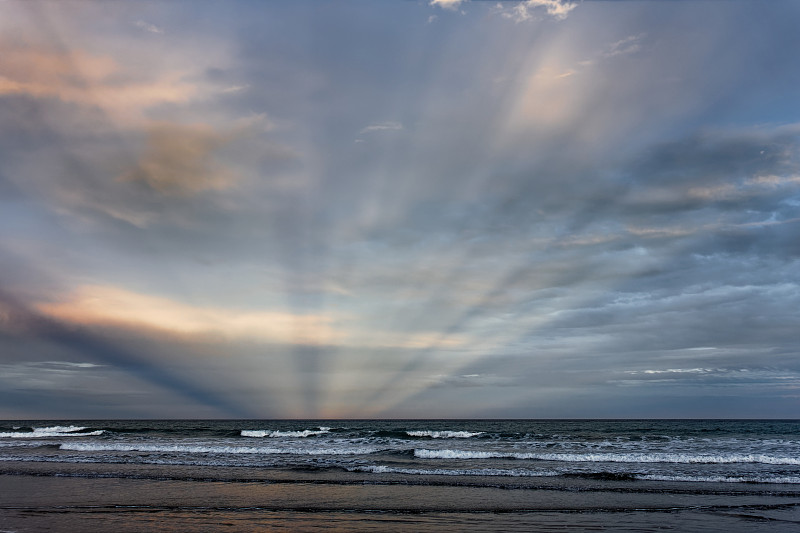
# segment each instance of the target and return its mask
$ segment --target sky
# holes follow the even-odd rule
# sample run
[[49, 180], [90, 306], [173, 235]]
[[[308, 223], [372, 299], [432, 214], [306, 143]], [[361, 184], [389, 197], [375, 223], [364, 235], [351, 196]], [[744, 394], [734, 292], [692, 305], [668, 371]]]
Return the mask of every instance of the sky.
[[132, 2], [0, 0], [0, 418], [797, 418], [800, 414], [800, 35], [800, 3], [793, 0], [555, 0], [231, 1], [173, 0]]

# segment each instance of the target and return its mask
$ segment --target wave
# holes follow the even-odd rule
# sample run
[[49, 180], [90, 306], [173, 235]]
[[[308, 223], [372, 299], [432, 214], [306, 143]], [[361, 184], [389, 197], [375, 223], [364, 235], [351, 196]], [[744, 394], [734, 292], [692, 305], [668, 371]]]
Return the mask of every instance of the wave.
[[244, 437], [270, 437], [274, 438], [285, 437], [296, 437], [301, 438], [329, 433], [331, 429], [330, 427], [321, 427], [317, 430], [286, 431], [272, 430], [242, 430], [240, 435]]
[[754, 483], [777, 484], [800, 484], [800, 477], [792, 476], [781, 476], [777, 475], [773, 476], [768, 475], [764, 476], [705, 476], [673, 475], [646, 474], [648, 475], [637, 475], [636, 479], [656, 481], [697, 482], [726, 483]]
[[406, 431], [406, 434], [413, 437], [421, 437], [440, 438], [444, 439], [451, 438], [470, 438], [484, 434], [484, 432], [454, 431], [443, 430], [439, 431], [431, 430], [419, 430], [417, 431]]
[[0, 438], [33, 438], [56, 437], [74, 437], [97, 436], [103, 434], [105, 430], [100, 430], [85, 432], [89, 427], [75, 426], [49, 426], [51, 427], [32, 428], [32, 431], [24, 431], [4, 432], [0, 433]]
[[431, 469], [426, 469], [393, 467], [381, 465], [366, 465], [348, 468], [348, 471], [357, 472], [366, 472], [379, 474], [384, 473], [393, 473], [411, 475], [434, 475], [457, 476], [486, 476], [509, 477], [552, 477], [559, 476], [561, 473], [554, 471], [534, 471], [522, 469], [499, 469], [487, 468], [465, 469], [443, 469], [439, 468]]
[[409, 440], [409, 434], [404, 430], [399, 429], [387, 430], [378, 430], [372, 431], [367, 433], [368, 436], [378, 438], [394, 439], [405, 440]]
[[434, 459], [514, 459], [548, 461], [565, 462], [593, 462], [648, 463], [712, 464], [747, 463], [754, 463], [780, 465], [800, 465], [800, 459], [791, 457], [779, 457], [759, 454], [698, 455], [674, 453], [604, 453], [582, 454], [552, 454], [462, 450], [440, 449], [442, 450], [414, 449], [414, 456], [419, 458]]
[[379, 448], [365, 447], [332, 449], [328, 448], [283, 448], [240, 446], [181, 445], [153, 444], [114, 443], [64, 443], [60, 445], [60, 450], [71, 451], [100, 452], [138, 452], [171, 453], [212, 454], [233, 454], [290, 455], [364, 455], [378, 452]]
[[240, 430], [236, 429], [220, 428], [215, 428], [206, 426], [192, 427], [183, 427], [177, 425], [172, 427], [146, 426], [110, 426], [102, 428], [108, 432], [120, 435], [147, 435], [151, 434], [155, 435], [178, 436], [193, 436], [195, 435], [228, 438], [240, 437]]
[[753, 483], [776, 484], [800, 484], [800, 477], [763, 474], [762, 475], [742, 476], [709, 475], [705, 476], [645, 474], [622, 472], [608, 472], [604, 471], [592, 472], [566, 473], [549, 470], [507, 469], [480, 468], [472, 469], [457, 469], [435, 468], [428, 469], [395, 467], [380, 465], [366, 465], [364, 466], [350, 467], [347, 471], [383, 474], [426, 475], [449, 476], [521, 477], [555, 477], [578, 478], [603, 481], [634, 481], [638, 480], [678, 482], [713, 483]]

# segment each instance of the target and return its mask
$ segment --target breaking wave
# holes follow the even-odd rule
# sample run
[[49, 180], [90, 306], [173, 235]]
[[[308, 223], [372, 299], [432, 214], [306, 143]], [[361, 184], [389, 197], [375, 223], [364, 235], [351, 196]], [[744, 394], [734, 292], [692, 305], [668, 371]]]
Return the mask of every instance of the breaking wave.
[[76, 437], [97, 436], [103, 434], [105, 430], [100, 430], [85, 432], [89, 428], [80, 426], [49, 426], [51, 427], [32, 428], [32, 431], [0, 432], [0, 438], [20, 438], [24, 439], [52, 437]]
[[737, 476], [702, 476], [680, 475], [668, 475], [648, 474], [635, 476], [638, 479], [656, 481], [697, 482], [724, 483], [758, 483], [781, 484], [800, 484], [800, 477], [792, 476], [769, 475]]
[[672, 475], [617, 472], [588, 472], [566, 473], [550, 470], [476, 468], [464, 469], [430, 468], [409, 468], [378, 465], [365, 465], [348, 468], [349, 471], [385, 474], [452, 476], [518, 477], [556, 477], [581, 478], [611, 481], [657, 481], [707, 483], [753, 483], [776, 484], [800, 484], [800, 477], [768, 474], [741, 476], [707, 475]]
[[292, 437], [301, 438], [325, 434], [330, 432], [331, 428], [329, 427], [320, 427], [319, 429], [315, 430], [288, 431], [268, 430], [241, 430], [241, 436], [246, 437], [257, 437], [261, 438], [266, 437], [276, 438], [285, 437]]
[[394, 467], [382, 465], [366, 465], [349, 468], [350, 471], [365, 472], [380, 474], [387, 473], [393, 473], [411, 475], [434, 475], [457, 476], [488, 476], [511, 477], [553, 477], [561, 474], [555, 471], [534, 471], [522, 469], [499, 469], [487, 468], [465, 469], [447, 469], [439, 468], [427, 469]]
[[443, 431], [423, 430], [417, 431], [406, 431], [406, 434], [413, 437], [425, 437], [446, 439], [449, 438], [469, 438], [481, 435], [485, 432], [454, 431], [442, 430]]
[[279, 454], [284, 455], [288, 454], [297, 455], [358, 455], [376, 453], [379, 449], [368, 447], [336, 448], [289, 448], [238, 446], [184, 445], [150, 444], [116, 443], [64, 443], [60, 445], [60, 450], [91, 452], [137, 452], [170, 453], [219, 454], [255, 454], [270, 455]]
[[699, 455], [675, 453], [607, 453], [581, 454], [553, 454], [460, 450], [444, 449], [440, 450], [422, 449], [414, 449], [414, 456], [419, 458], [434, 459], [512, 459], [569, 462], [604, 462], [627, 463], [661, 463], [706, 464], [752, 463], [779, 465], [800, 465], [800, 459], [791, 457], [778, 457], [761, 454]]

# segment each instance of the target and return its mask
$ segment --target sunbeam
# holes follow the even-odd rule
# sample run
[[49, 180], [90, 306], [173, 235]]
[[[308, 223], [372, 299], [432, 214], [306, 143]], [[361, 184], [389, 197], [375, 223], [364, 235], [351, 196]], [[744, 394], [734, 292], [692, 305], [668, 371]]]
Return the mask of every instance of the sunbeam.
[[8, 294], [0, 289], [0, 310], [2, 317], [3, 334], [36, 338], [59, 345], [78, 354], [81, 358], [108, 364], [121, 368], [146, 382], [159, 386], [199, 404], [213, 407], [221, 416], [249, 418], [255, 414], [249, 408], [233, 403], [223, 395], [200, 386], [160, 365], [155, 365], [130, 351], [119, 346], [97, 334], [75, 326], [62, 323], [26, 309]]
[[[58, 398], [59, 412], [114, 417], [118, 412], [187, 417], [207, 416], [292, 418], [528, 416], [581, 416], [590, 397], [598, 413], [626, 417], [631, 396], [705, 398], [742, 392], [719, 377], [774, 368], [777, 376], [795, 375], [799, 245], [795, 236], [800, 204], [800, 104], [795, 97], [800, 71], [794, 56], [798, 8], [787, 1], [770, 11], [753, 2], [356, 2], [216, 2], [79, 3], [5, 1], [0, 5], [0, 286], [4, 287], [1, 388], [21, 412], [47, 412], [44, 398]], [[775, 393], [758, 393], [758, 409], [785, 412], [793, 392], [775, 376]], [[100, 382], [107, 407], [81, 388]]]

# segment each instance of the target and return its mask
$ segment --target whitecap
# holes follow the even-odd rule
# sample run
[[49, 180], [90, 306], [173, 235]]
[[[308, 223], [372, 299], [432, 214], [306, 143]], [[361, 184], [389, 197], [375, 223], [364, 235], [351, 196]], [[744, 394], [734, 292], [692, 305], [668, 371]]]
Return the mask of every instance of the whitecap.
[[379, 474], [384, 473], [395, 473], [411, 475], [433, 475], [456, 476], [485, 476], [508, 477], [552, 477], [560, 475], [560, 472], [550, 471], [534, 471], [522, 469], [497, 469], [487, 468], [465, 469], [444, 469], [440, 468], [430, 469], [426, 469], [393, 467], [382, 465], [366, 465], [349, 468], [348, 471], [355, 471], [375, 473]]
[[443, 430], [439, 431], [431, 430], [416, 430], [412, 431], [405, 431], [409, 436], [416, 437], [447, 438], [469, 438], [481, 435], [485, 432], [454, 431]]
[[265, 437], [274, 438], [286, 437], [295, 438], [302, 438], [324, 434], [330, 432], [331, 427], [321, 427], [317, 430], [286, 431], [272, 430], [241, 430], [241, 436], [246, 437], [257, 437], [261, 438]]
[[122, 443], [70, 443], [62, 443], [59, 448], [66, 451], [109, 452], [140, 452], [163, 453], [226, 454], [252, 454], [271, 455], [275, 454], [286, 455], [358, 455], [375, 453], [379, 449], [370, 447], [342, 448], [287, 448], [239, 446], [160, 444]]
[[761, 454], [736, 454], [718, 455], [670, 453], [601, 453], [579, 454], [551, 454], [487, 451], [459, 450], [443, 449], [439, 450], [423, 449], [414, 449], [414, 455], [419, 458], [438, 459], [489, 459], [493, 458], [569, 462], [590, 462], [651, 463], [706, 464], [757, 463], [779, 465], [800, 465], [800, 459], [792, 457], [780, 457]]
[[33, 428], [33, 431], [17, 432], [4, 432], [0, 433], [0, 438], [33, 438], [56, 437], [74, 437], [97, 436], [103, 434], [104, 430], [79, 433], [90, 428], [79, 426], [51, 426], [47, 427]]
[[705, 476], [673, 475], [648, 474], [646, 475], [637, 475], [637, 479], [657, 481], [696, 482], [735, 483], [756, 483], [779, 484], [800, 484], [800, 477], [788, 476], [772, 476], [768, 475], [756, 476]]

